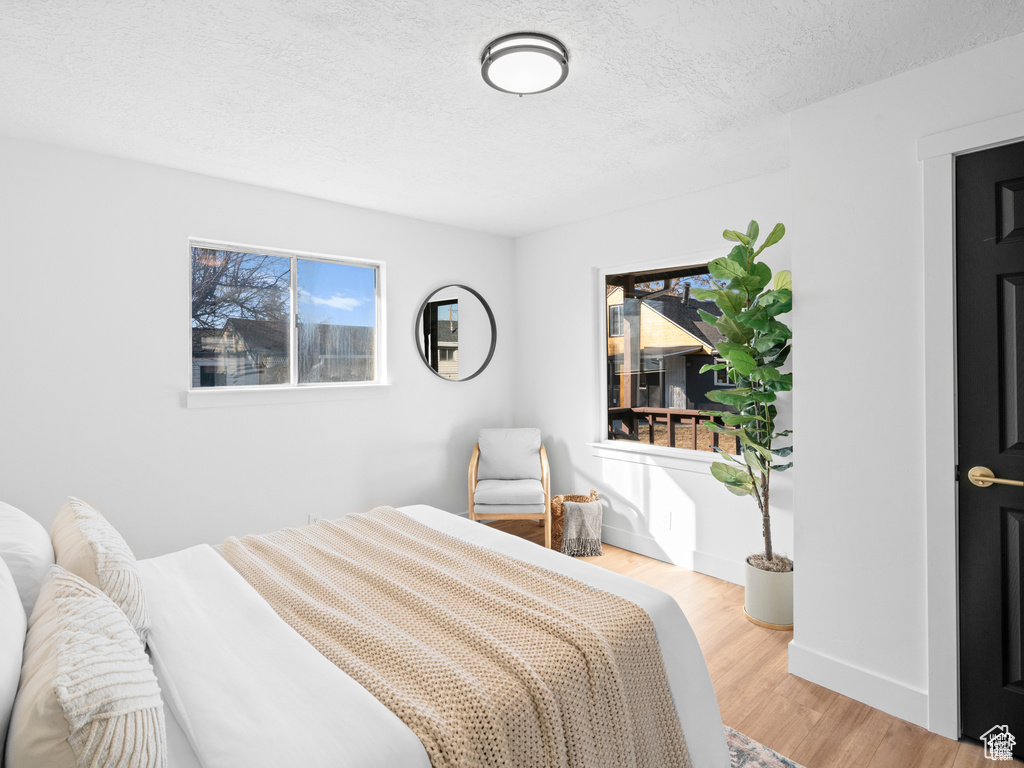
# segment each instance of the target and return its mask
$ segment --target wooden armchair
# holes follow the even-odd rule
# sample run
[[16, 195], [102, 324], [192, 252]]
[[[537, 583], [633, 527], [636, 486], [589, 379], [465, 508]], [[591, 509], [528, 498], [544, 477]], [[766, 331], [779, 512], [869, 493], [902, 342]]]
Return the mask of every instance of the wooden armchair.
[[545, 547], [551, 547], [551, 505], [549, 465], [539, 429], [488, 429], [480, 431], [479, 442], [475, 445], [468, 468], [469, 518], [475, 520], [538, 519], [545, 529]]

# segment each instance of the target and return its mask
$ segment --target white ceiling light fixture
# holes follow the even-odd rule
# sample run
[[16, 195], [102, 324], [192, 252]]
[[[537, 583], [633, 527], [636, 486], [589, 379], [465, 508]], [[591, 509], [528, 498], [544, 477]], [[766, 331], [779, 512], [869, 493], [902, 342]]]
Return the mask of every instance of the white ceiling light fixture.
[[566, 47], [555, 38], [537, 33], [516, 33], [497, 38], [486, 46], [481, 63], [483, 80], [490, 86], [500, 91], [520, 95], [540, 93], [551, 90], [559, 85], [566, 79], [568, 72], [568, 57]]

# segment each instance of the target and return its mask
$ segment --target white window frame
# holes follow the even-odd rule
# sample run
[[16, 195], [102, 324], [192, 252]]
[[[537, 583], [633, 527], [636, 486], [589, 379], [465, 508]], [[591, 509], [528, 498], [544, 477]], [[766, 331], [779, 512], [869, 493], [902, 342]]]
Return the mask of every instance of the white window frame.
[[728, 255], [729, 249], [717, 248], [653, 260], [618, 265], [596, 269], [596, 280], [593, 290], [595, 301], [595, 353], [594, 381], [597, 387], [594, 439], [589, 446], [594, 457], [635, 463], [707, 474], [710, 464], [720, 459], [717, 453], [681, 447], [673, 448], [636, 443], [632, 441], [607, 439], [608, 408], [607, 385], [607, 347], [609, 314], [606, 310], [607, 304], [606, 282], [609, 275], [705, 265], [714, 259]]
[[[733, 387], [734, 385], [728, 378], [728, 374], [726, 369], [712, 371], [714, 378], [714, 386], [719, 387]], [[716, 356], [714, 359], [715, 364], [721, 364], [725, 363], [725, 359]], [[721, 375], [725, 380], [723, 381], [718, 381]]]
[[[623, 333], [623, 304], [608, 305], [608, 336], [614, 338], [622, 337]], [[612, 322], [612, 310], [618, 308], [619, 324], [619, 333], [615, 334], [611, 332]]]
[[[192, 386], [192, 346], [191, 331], [186, 337], [188, 345], [188, 366], [185, 393], [185, 406], [190, 408], [375, 397], [388, 387], [386, 331], [386, 263], [382, 260], [320, 253], [223, 241], [189, 236], [186, 266], [188, 307], [192, 296], [191, 249], [196, 247], [288, 258], [292, 260], [291, 274], [289, 326], [289, 384], [211, 387], [201, 388]], [[297, 259], [375, 268], [377, 277], [375, 283], [375, 338], [376, 342], [375, 377], [372, 381], [354, 382], [298, 383], [297, 329], [298, 295]], [[187, 327], [191, 330], [191, 308]]]

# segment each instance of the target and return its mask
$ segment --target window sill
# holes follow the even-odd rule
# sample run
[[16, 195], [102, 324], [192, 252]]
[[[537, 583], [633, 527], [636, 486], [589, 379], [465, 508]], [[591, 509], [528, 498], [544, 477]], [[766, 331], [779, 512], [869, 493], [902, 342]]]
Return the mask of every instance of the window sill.
[[670, 448], [626, 441], [611, 441], [607, 440], [589, 444], [593, 456], [598, 458], [636, 463], [650, 466], [708, 474], [711, 463], [724, 460], [716, 453], [679, 448]]
[[385, 395], [390, 387], [389, 383], [350, 383], [348, 384], [316, 385], [279, 387], [265, 386], [261, 387], [190, 390], [184, 393], [184, 406], [189, 409], [200, 408], [282, 404], [377, 398]]

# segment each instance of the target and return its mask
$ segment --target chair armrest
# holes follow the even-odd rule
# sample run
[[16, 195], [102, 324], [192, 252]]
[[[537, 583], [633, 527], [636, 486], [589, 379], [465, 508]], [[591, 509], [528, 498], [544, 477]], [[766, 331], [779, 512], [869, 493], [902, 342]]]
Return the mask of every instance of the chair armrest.
[[542, 475], [541, 481], [544, 489], [545, 499], [545, 504], [550, 510], [550, 471], [545, 447], [541, 444], [540, 451], [540, 456]]
[[477, 482], [477, 478], [479, 463], [479, 455], [480, 453], [479, 444], [475, 444], [468, 467], [468, 508], [471, 515], [474, 509], [474, 493]]

